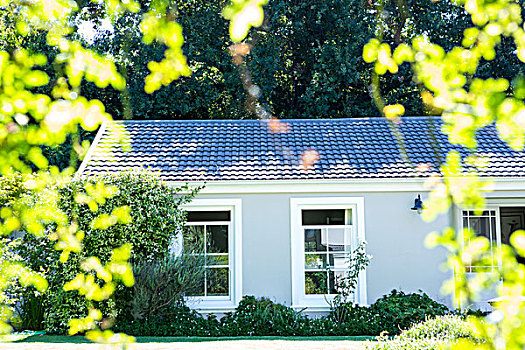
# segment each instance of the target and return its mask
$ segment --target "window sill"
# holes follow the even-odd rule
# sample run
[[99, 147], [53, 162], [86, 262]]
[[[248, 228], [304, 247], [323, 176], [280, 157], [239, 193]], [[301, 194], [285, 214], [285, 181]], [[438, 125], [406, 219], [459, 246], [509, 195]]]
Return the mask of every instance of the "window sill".
[[185, 298], [186, 303], [190, 308], [200, 312], [211, 313], [222, 313], [234, 310], [236, 308], [238, 303], [233, 302], [231, 299], [227, 298], [198, 298], [193, 297], [189, 298]]

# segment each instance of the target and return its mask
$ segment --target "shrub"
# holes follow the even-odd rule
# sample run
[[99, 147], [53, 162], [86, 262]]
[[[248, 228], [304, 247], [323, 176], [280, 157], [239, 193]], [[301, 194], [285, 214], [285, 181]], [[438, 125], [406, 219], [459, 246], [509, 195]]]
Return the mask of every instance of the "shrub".
[[252, 296], [245, 296], [240, 302], [234, 312], [228, 313], [220, 320], [220, 334], [226, 336], [284, 336], [307, 335], [310, 329], [308, 319], [305, 315], [289, 307], [274, 302], [267, 298], [262, 298], [258, 299]]
[[178, 300], [177, 302], [164, 310], [163, 315], [151, 315], [139, 320], [126, 320], [124, 319], [117, 323], [113, 329], [115, 331], [122, 332], [136, 336], [218, 336], [218, 320], [213, 316], [206, 318], [194, 310], [190, 309], [182, 300]]
[[377, 317], [377, 327], [382, 331], [386, 331], [391, 335], [399, 334], [403, 330], [408, 328], [413, 324], [421, 322], [432, 316], [445, 315], [450, 312], [446, 306], [433, 300], [423, 292], [406, 294], [400, 291], [394, 290], [389, 294], [384, 296], [371, 305], [371, 310]]
[[476, 344], [482, 343], [483, 339], [476, 330], [473, 324], [465, 320], [460, 316], [446, 315], [448, 316], [439, 316], [414, 325], [392, 339], [388, 339], [386, 336], [378, 337], [379, 342], [374, 344], [367, 344], [367, 349], [380, 350], [406, 350], [415, 349], [427, 350], [445, 348], [447, 344], [463, 339]]
[[428, 319], [427, 321], [416, 324], [401, 333], [399, 337], [402, 339], [414, 338], [412, 339], [433, 338], [438, 338], [452, 340], [463, 338], [471, 339], [477, 342], [483, 341], [480, 334], [476, 332], [475, 327], [470, 323], [461, 317], [452, 315], [447, 315]]
[[[332, 310], [330, 314], [316, 318], [311, 318], [301, 312], [263, 297], [245, 296], [234, 311], [227, 313], [219, 321], [212, 315], [206, 318], [186, 306], [182, 298], [159, 313], [147, 315], [142, 320], [122, 319], [117, 319], [116, 329], [137, 336], [340, 336], [363, 335], [379, 335], [384, 329], [384, 324], [401, 328], [395, 324], [395, 320], [382, 320], [383, 314], [378, 314], [375, 308], [348, 303], [339, 306], [346, 308], [344, 320], [336, 319]], [[426, 328], [432, 328], [439, 332], [439, 327], [430, 323]], [[446, 327], [452, 329], [452, 325], [444, 322]], [[460, 334], [458, 327], [455, 334]]]
[[204, 283], [204, 257], [199, 255], [182, 254], [176, 257], [168, 256], [152, 262], [144, 261], [133, 264], [133, 270], [135, 278], [135, 284], [132, 289], [131, 314], [136, 321], [145, 318], [150, 318], [154, 315], [161, 317], [167, 316], [170, 311], [171, 306], [183, 299], [184, 295], [195, 295], [195, 291]]
[[[109, 260], [112, 250], [127, 242], [132, 244], [132, 261], [153, 261], [161, 258], [167, 254], [169, 243], [173, 236], [182, 229], [185, 214], [179, 207], [192, 199], [197, 190], [190, 191], [186, 188], [171, 188], [160, 182], [156, 176], [149, 174], [122, 173], [116, 175], [72, 180], [59, 185], [60, 207], [85, 235], [82, 253], [71, 255], [65, 264], [59, 261], [60, 252], [54, 249], [54, 242], [47, 237], [24, 236], [18, 253], [33, 270], [43, 272], [49, 283], [49, 290], [44, 294], [43, 303], [45, 311], [44, 324], [47, 331], [55, 333], [64, 333], [68, 328], [69, 319], [85, 316], [91, 303], [75, 292], [65, 292], [62, 287], [67, 282], [73, 279], [81, 270], [80, 263], [89, 256], [97, 256], [103, 264]], [[101, 309], [110, 324], [117, 316], [130, 318], [131, 290], [119, 285], [112, 299], [101, 303], [93, 302], [94, 306]], [[102, 180], [106, 186], [114, 186], [115, 194], [98, 205], [98, 211], [91, 211], [89, 203], [80, 202], [78, 195], [88, 190], [90, 186], [96, 186]], [[111, 214], [114, 209], [127, 205], [130, 209], [131, 223], [126, 225], [113, 225], [106, 229], [96, 229], [90, 224], [100, 214]], [[54, 227], [48, 227], [50, 233]]]
[[352, 302], [346, 302], [336, 306], [332, 306], [327, 319], [332, 325], [332, 335], [377, 335], [382, 331], [379, 328], [379, 316], [369, 307], [356, 304]]
[[43, 296], [35, 292], [28, 292], [25, 297], [21, 300], [19, 312], [20, 318], [21, 318], [20, 327], [23, 330], [31, 330], [38, 331], [43, 330], [44, 326], [44, 313], [45, 313], [43, 301]]

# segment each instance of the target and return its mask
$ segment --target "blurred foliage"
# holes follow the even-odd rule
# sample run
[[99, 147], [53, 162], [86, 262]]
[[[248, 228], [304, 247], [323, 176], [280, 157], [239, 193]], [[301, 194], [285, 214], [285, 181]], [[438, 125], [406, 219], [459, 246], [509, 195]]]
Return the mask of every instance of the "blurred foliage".
[[453, 343], [470, 342], [474, 344], [483, 344], [485, 341], [470, 321], [461, 316], [446, 315], [428, 319], [422, 322], [416, 324], [392, 338], [385, 334], [378, 338], [378, 342], [370, 343], [365, 344], [367, 349], [382, 350], [417, 350], [447, 349]]
[[[487, 162], [476, 156], [476, 133], [488, 125], [495, 124], [500, 137], [511, 149], [522, 151], [525, 144], [525, 112], [522, 69], [506, 69], [517, 62], [522, 68], [525, 61], [525, 33], [523, 25], [523, 2], [507, 0], [495, 1], [481, 1], [459, 0], [455, 2], [460, 15], [471, 17], [460, 31], [456, 31], [459, 39], [451, 42], [420, 32], [393, 43], [389, 40], [391, 7], [387, 1], [377, 0], [369, 2], [374, 7], [377, 20], [375, 35], [363, 48], [363, 61], [373, 64], [372, 87], [375, 104], [383, 115], [391, 121], [395, 131], [405, 110], [402, 104], [392, 104], [381, 92], [383, 88], [380, 76], [402, 74], [403, 66], [413, 70], [413, 79], [420, 89], [422, 98], [428, 109], [442, 115], [443, 125], [442, 129], [452, 144], [462, 145], [471, 151], [471, 156], [463, 158], [456, 151], [450, 151], [440, 169], [442, 177], [431, 177], [426, 184], [431, 192], [423, 218], [430, 220], [457, 207], [480, 212], [485, 206], [485, 192], [491, 183], [478, 176]], [[442, 245], [448, 249], [448, 265], [454, 276], [443, 288], [453, 294], [457, 308], [463, 308], [471, 304], [481, 291], [497, 286], [500, 301], [485, 322], [480, 318], [470, 320], [486, 341], [482, 344], [466, 341], [452, 343], [451, 348], [523, 349], [525, 345], [523, 326], [525, 322], [525, 265], [518, 263], [515, 253], [523, 256], [525, 244], [524, 231], [515, 231], [510, 238], [511, 247], [504, 244], [496, 253], [500, 257], [501, 265], [497, 271], [485, 270], [471, 278], [465, 273], [467, 265], [488, 266], [494, 252], [488, 240], [467, 229], [457, 233], [453, 228], [447, 228], [441, 233], [433, 233], [427, 237], [427, 244], [431, 246]], [[399, 0], [398, 7], [404, 18], [411, 4], [409, 0]], [[490, 69], [494, 64], [501, 65], [501, 69]], [[457, 17], [453, 15], [447, 19], [454, 23]], [[474, 171], [465, 171], [465, 163]], [[413, 20], [406, 15], [406, 24]]]
[[[66, 294], [72, 290], [83, 296], [82, 302], [54, 304], [65, 309], [62, 320], [67, 318], [70, 334], [83, 333], [92, 341], [127, 344], [134, 339], [122, 334], [115, 334], [109, 330], [102, 313], [93, 303], [113, 303], [112, 295], [119, 286], [133, 286], [134, 280], [129, 261], [132, 255], [132, 245], [125, 241], [106, 250], [106, 257], [94, 256], [84, 251], [86, 232], [130, 224], [132, 217], [129, 200], [120, 206], [113, 206], [111, 212], [103, 212], [104, 205], [117, 195], [119, 189], [113, 185], [105, 185], [100, 178], [79, 187], [68, 197], [74, 205], [63, 208], [64, 193], [60, 193], [61, 184], [67, 183], [79, 160], [86, 154], [89, 142], [82, 137], [82, 130], [94, 132], [103, 121], [111, 119], [99, 98], [82, 96], [84, 83], [99, 89], [114, 89], [127, 97], [126, 71], [121, 72], [113, 59], [84, 45], [75, 31], [75, 17], [85, 9], [86, 2], [53, 0], [49, 1], [14, 1], [0, 0], [0, 21], [2, 25], [0, 47], [0, 175], [2, 180], [9, 176], [19, 176], [21, 183], [6, 190], [0, 213], [0, 237], [4, 237], [21, 231], [28, 237], [49, 242], [48, 246], [54, 254], [43, 256], [50, 259], [31, 268], [0, 250], [0, 288], [2, 299], [5, 290], [16, 283], [25, 288], [34, 287], [39, 294], [54, 287], [41, 274], [51, 279], [57, 278], [56, 271], [71, 264], [80, 268], [75, 276], [63, 275], [56, 294]], [[165, 1], [155, 1], [146, 4], [139, 26], [144, 43], [159, 43], [165, 46], [164, 59], [148, 64], [149, 71], [145, 79], [148, 91], [152, 92], [181, 75], [188, 75], [190, 71], [181, 50], [183, 41], [182, 30], [173, 18]], [[101, 4], [101, 11], [108, 24], [129, 13], [137, 13], [142, 6], [136, 1], [109, 0]], [[8, 300], [0, 300], [0, 334], [11, 332], [12, 328], [7, 322], [13, 316]], [[65, 151], [70, 147], [69, 166], [65, 166], [63, 150], [57, 151], [60, 160], [51, 165], [45, 155], [49, 156], [66, 141]], [[82, 312], [79, 318], [71, 319], [70, 312]], [[34, 271], [51, 267], [54, 262], [56, 270]]]
[[[392, 123], [394, 130], [401, 114], [443, 114], [444, 128], [451, 142], [476, 150], [476, 131], [495, 122], [501, 139], [517, 151], [524, 147], [525, 86], [521, 61], [525, 60], [525, 37], [522, 18], [523, 1], [458, 0], [454, 2], [424, 0], [316, 1], [273, 1], [263, 8], [265, 0], [235, 0], [231, 3], [191, 1], [169, 3], [159, 0], [148, 2], [110, 0], [97, 4], [85, 2], [0, 0], [1, 40], [0, 49], [0, 175], [35, 173], [22, 179], [22, 192], [11, 192], [15, 198], [0, 211], [0, 236], [21, 230], [36, 237], [53, 237], [60, 262], [74, 261], [85, 268], [66, 286], [93, 301], [112, 303], [111, 295], [117, 280], [128, 286], [133, 283], [128, 259], [132, 253], [127, 243], [112, 250], [107, 260], [82, 255], [84, 234], [76, 220], [59, 207], [60, 197], [54, 186], [72, 174], [76, 161], [84, 156], [89, 145], [81, 139], [80, 130], [93, 131], [112, 115], [118, 118], [239, 118], [247, 116], [242, 101], [244, 84], [238, 79], [237, 68], [248, 68], [259, 92], [252, 94], [276, 117], [326, 117], [376, 115], [374, 104]], [[464, 262], [487, 259], [489, 243], [478, 237], [475, 245], [466, 247], [451, 228], [429, 237], [430, 244], [444, 244], [451, 253], [449, 262], [456, 276], [449, 286], [463, 306], [482, 287], [504, 278], [499, 292], [504, 298], [488, 323], [478, 325], [490, 341], [482, 345], [488, 348], [522, 349], [525, 343], [522, 327], [525, 315], [518, 296], [524, 296], [525, 267], [516, 262], [513, 248], [502, 246], [503, 265], [499, 274], [479, 274], [472, 285], [466, 281]], [[453, 203], [462, 208], [482, 209], [484, 183], [474, 176], [465, 176], [463, 163], [458, 154], [450, 154], [441, 171], [457, 178], [433, 179], [428, 185], [434, 189], [427, 213], [446, 211]], [[75, 200], [91, 212], [93, 220], [89, 227], [95, 230], [129, 224], [132, 213], [126, 205], [98, 214], [98, 209], [117, 194], [116, 188], [99, 182], [85, 187]], [[45, 278], [3, 254], [0, 260], [0, 291], [14, 281], [42, 292], [49, 288]], [[87, 329], [90, 340], [128, 343], [132, 339], [101, 328], [103, 316], [98, 309], [88, 308], [82, 317], [71, 322], [71, 333]], [[70, 136], [72, 167], [52, 167], [42, 151], [63, 144]], [[231, 62], [226, 47], [245, 38], [250, 48], [243, 59]], [[10, 308], [0, 304], [0, 333], [9, 332]], [[525, 233], [517, 232], [510, 239], [518, 255], [525, 251]], [[38, 197], [22, 195], [26, 192], [39, 193]], [[473, 232], [464, 231], [462, 237], [474, 236]], [[230, 19], [229, 30], [221, 15]], [[472, 156], [473, 164], [484, 163]], [[469, 348], [464, 342], [456, 346]]]

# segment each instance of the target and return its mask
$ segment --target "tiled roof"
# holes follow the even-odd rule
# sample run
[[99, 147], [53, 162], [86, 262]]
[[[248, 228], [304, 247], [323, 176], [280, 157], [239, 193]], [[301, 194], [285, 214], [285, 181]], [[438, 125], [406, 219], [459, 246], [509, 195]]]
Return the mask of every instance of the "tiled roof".
[[[105, 124], [79, 172], [86, 174], [110, 173], [131, 168], [148, 168], [159, 171], [162, 179], [174, 181], [266, 180], [324, 179], [393, 178], [424, 177], [437, 172], [448, 151], [452, 149], [458, 150], [464, 157], [469, 155], [468, 150], [448, 144], [447, 136], [441, 133], [441, 122], [439, 118], [425, 117], [404, 117], [399, 125], [409, 162], [403, 162], [395, 136], [385, 118], [282, 120], [290, 126], [277, 131], [268, 121], [248, 120], [132, 121], [109, 122]], [[494, 125], [481, 130], [477, 136], [479, 146], [476, 154], [488, 158], [488, 166], [481, 172], [483, 176], [525, 177], [525, 153], [512, 151], [499, 139]], [[318, 160], [312, 168], [302, 167], [301, 156], [307, 150], [315, 150], [320, 155]], [[123, 135], [130, 142], [126, 145], [119, 141]]]

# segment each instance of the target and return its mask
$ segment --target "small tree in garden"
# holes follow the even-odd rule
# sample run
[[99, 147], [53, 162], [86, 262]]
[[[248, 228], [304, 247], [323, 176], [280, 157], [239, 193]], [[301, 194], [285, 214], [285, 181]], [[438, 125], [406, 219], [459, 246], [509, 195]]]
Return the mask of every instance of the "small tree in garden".
[[347, 318], [348, 304], [353, 304], [352, 298], [355, 294], [355, 290], [357, 286], [360, 273], [364, 272], [366, 268], [369, 264], [372, 257], [366, 254], [366, 243], [363, 242], [353, 251], [348, 259], [347, 263], [349, 267], [345, 274], [336, 280], [336, 288], [338, 293], [330, 303], [332, 315], [333, 315], [337, 323], [342, 323]]

